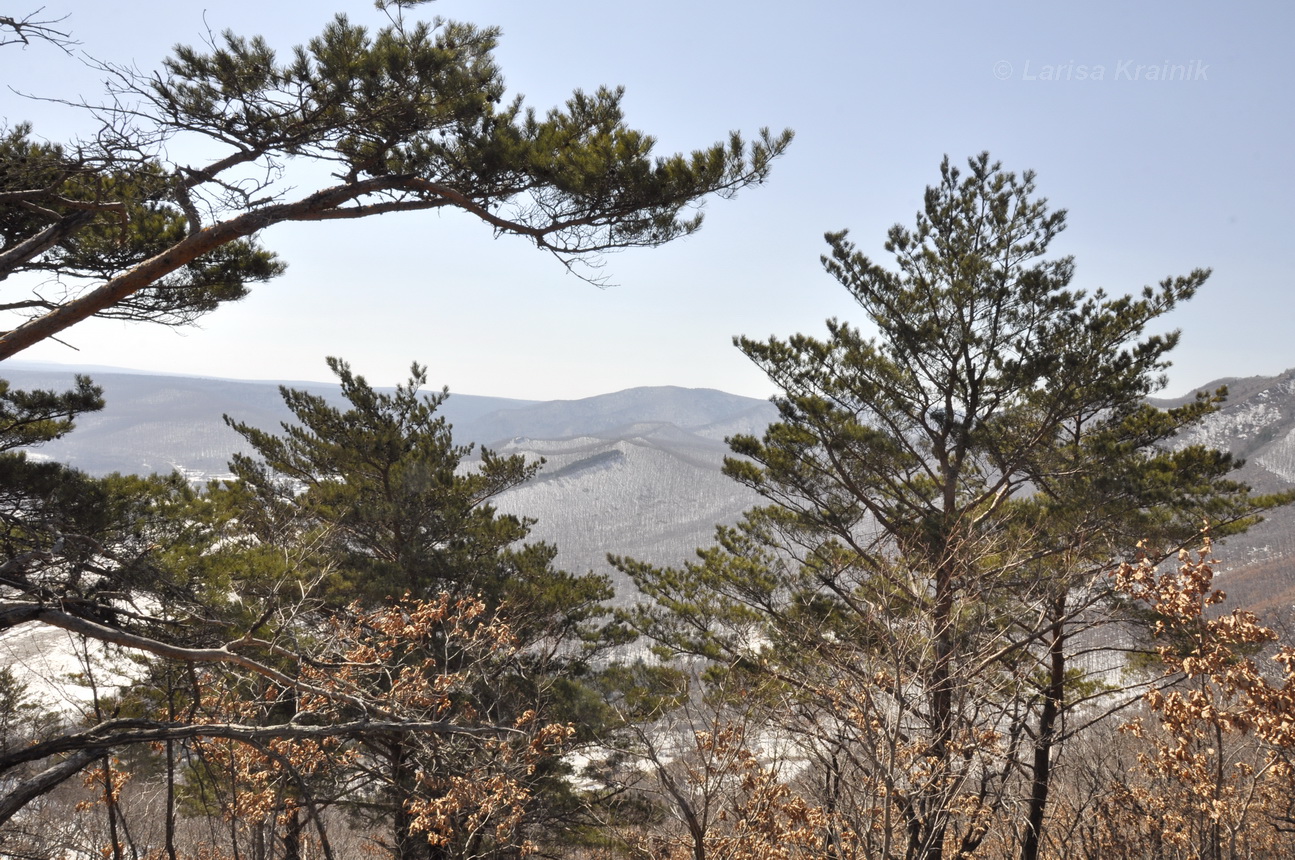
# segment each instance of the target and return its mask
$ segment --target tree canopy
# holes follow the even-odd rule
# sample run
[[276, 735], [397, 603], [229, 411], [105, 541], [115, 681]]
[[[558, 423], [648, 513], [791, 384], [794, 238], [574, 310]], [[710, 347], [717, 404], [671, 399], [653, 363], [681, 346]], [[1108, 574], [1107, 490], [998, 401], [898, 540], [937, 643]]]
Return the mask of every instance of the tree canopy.
[[[844, 231], [828, 233], [823, 268], [855, 298], [863, 322], [827, 321], [826, 334], [734, 340], [775, 385], [779, 418], [761, 434], [733, 436], [724, 471], [764, 500], [677, 569], [610, 557], [641, 591], [641, 605], [613, 613], [610, 578], [558, 570], [554, 545], [528, 540], [533, 520], [498, 512], [492, 500], [535, 476], [543, 463], [457, 443], [420, 365], [390, 393], [329, 358], [345, 403], [282, 387], [293, 420], [274, 432], [225, 417], [252, 450], [230, 463], [233, 479], [196, 489], [181, 477], [95, 476], [18, 451], [62, 436], [104, 400], [84, 376], [68, 391], [16, 391], [0, 380], [0, 633], [37, 626], [67, 633], [79, 666], [62, 712], [42, 707], [20, 673], [0, 668], [0, 852], [26, 856], [191, 856], [390, 856], [403, 860], [570, 855], [705, 859], [1010, 857], [1280, 853], [1295, 820], [1295, 650], [1275, 650], [1276, 671], [1254, 658], [1276, 635], [1247, 613], [1219, 613], [1210, 540], [1242, 532], [1295, 492], [1259, 496], [1233, 477], [1234, 457], [1182, 439], [1225, 401], [1224, 388], [1168, 409], [1152, 404], [1179, 335], [1154, 328], [1208, 281], [1203, 268], [1127, 295], [1074, 288], [1075, 260], [1050, 254], [1067, 216], [1037, 195], [1033, 173], [1010, 173], [984, 153], [957, 167], [946, 158], [913, 223], [887, 233], [885, 266], [864, 255]], [[80, 104], [96, 124], [87, 140], [53, 144], [19, 121], [0, 130], [0, 312], [23, 321], [0, 335], [0, 361], [91, 316], [183, 326], [285, 270], [262, 234], [272, 225], [450, 208], [532, 243], [568, 267], [614, 249], [660, 245], [698, 230], [702, 201], [763, 182], [792, 133], [738, 136], [687, 154], [655, 156], [653, 137], [626, 124], [620, 89], [577, 92], [561, 107], [539, 114], [506, 93], [492, 27], [405, 17], [425, 0], [377, 0], [388, 24], [372, 30], [338, 14], [316, 38], [287, 52], [227, 30], [200, 48], [180, 46], [155, 74], [106, 63], [106, 104]], [[0, 15], [0, 46], [70, 40], [57, 18]], [[611, 657], [636, 631], [653, 641], [660, 661]], [[62, 841], [58, 809], [101, 826], [75, 844]], [[197, 838], [178, 838], [183, 809], [206, 822]], [[1117, 730], [1111, 716], [1144, 710]]]
[[[165, 744], [168, 792], [197, 792], [190, 802], [290, 842], [308, 819], [327, 841], [323, 818], [344, 807], [371, 832], [387, 831], [399, 859], [474, 855], [473, 826], [491, 825], [490, 851], [506, 853], [578, 828], [582, 815], [557, 754], [598, 734], [588, 683], [592, 655], [624, 638], [603, 604], [612, 594], [607, 578], [555, 570], [552, 545], [524, 542], [531, 522], [494, 512], [489, 499], [532, 476], [538, 466], [485, 451], [472, 467], [436, 410], [446, 394], [421, 395], [422, 369], [392, 394], [376, 391], [342, 361], [333, 360], [347, 410], [286, 387], [282, 394], [298, 422], [277, 435], [233, 422], [258, 454], [231, 464], [239, 480], [197, 492], [180, 477], [91, 477], [58, 463], [29, 461], [22, 453], [0, 452], [0, 631], [33, 624], [67, 631], [83, 644], [93, 706], [74, 719], [50, 720], [29, 744], [9, 736], [0, 752], [0, 826], [108, 755], [134, 757], [144, 771], [160, 766], [154, 754]], [[51, 437], [63, 429], [44, 416], [68, 407], [52, 393], [33, 392], [20, 404]], [[235, 785], [234, 796], [204, 786], [212, 771]], [[247, 812], [248, 798], [276, 811], [264, 819]], [[109, 783], [126, 769], [103, 763]]]
[[[233, 851], [241, 838], [281, 837], [285, 852], [298, 852], [308, 823], [331, 857], [324, 817], [340, 802], [369, 827], [386, 828], [399, 858], [513, 853], [580, 825], [581, 813], [557, 752], [597, 734], [596, 705], [584, 682], [592, 653], [621, 637], [601, 604], [611, 593], [605, 578], [556, 571], [552, 546], [523, 543], [531, 522], [494, 513], [489, 498], [535, 474], [534, 465], [484, 452], [477, 468], [458, 472], [467, 453], [434, 412], [444, 395], [423, 398], [421, 368], [392, 398], [334, 362], [351, 408], [343, 413], [301, 392], [283, 391], [301, 426], [278, 436], [232, 422], [263, 458], [236, 461], [239, 484], [196, 491], [179, 478], [94, 477], [12, 451], [66, 434], [77, 415], [103, 406], [99, 390], [86, 378], [68, 393], [0, 389], [0, 631], [36, 624], [67, 631], [78, 642], [91, 699], [78, 720], [21, 718], [33, 708], [18, 679], [4, 679], [3, 711], [17, 715], [0, 752], [0, 822], [6, 851], [46, 850], [34, 806], [81, 773], [100, 784], [113, 857], [130, 841], [119, 788], [130, 774], [113, 756], [132, 756], [143, 769], [166, 769], [165, 848], [174, 857], [176, 808], [183, 801], [230, 818]], [[653, 137], [626, 124], [619, 88], [574, 93], [564, 106], [540, 114], [508, 95], [493, 56], [498, 30], [450, 21], [415, 22], [404, 15], [417, 2], [383, 2], [389, 23], [372, 31], [339, 15], [314, 39], [280, 56], [264, 39], [225, 32], [200, 48], [181, 46], [154, 74], [100, 62], [108, 81], [104, 104], [79, 103], [95, 125], [84, 140], [51, 144], [22, 121], [0, 129], [0, 306], [19, 325], [0, 333], [0, 361], [91, 316], [183, 326], [285, 270], [261, 235], [274, 224], [445, 209], [467, 212], [498, 234], [521, 235], [568, 267], [614, 249], [657, 246], [698, 230], [703, 200], [762, 182], [792, 136], [761, 131], [750, 144], [738, 134], [692, 153], [657, 156]], [[0, 16], [0, 46], [37, 40], [68, 45], [58, 21]], [[102, 677], [126, 677], [109, 695]], [[563, 722], [582, 714], [579, 733]]]
[[[734, 131], [725, 141], [685, 154], [655, 156], [653, 137], [626, 124], [620, 88], [574, 93], [565, 105], [541, 114], [508, 95], [494, 56], [498, 30], [453, 21], [416, 22], [405, 19], [404, 4], [386, 4], [390, 23], [373, 31], [338, 15], [317, 37], [281, 56], [264, 39], [225, 32], [204, 48], [181, 46], [156, 74], [103, 63], [110, 93], [106, 106], [85, 105], [99, 126], [86, 140], [66, 145], [44, 143], [27, 124], [14, 124], [0, 140], [0, 279], [27, 273], [0, 308], [27, 318], [0, 338], [2, 360], [93, 315], [180, 325], [245, 294], [249, 285], [279, 275], [284, 264], [261, 244], [261, 232], [277, 223], [364, 218], [378, 214], [453, 208], [472, 214], [497, 233], [523, 236], [567, 265], [612, 249], [659, 245], [698, 230], [705, 197], [726, 197], [767, 178], [772, 160], [786, 150], [792, 134], [761, 131], [750, 144]], [[306, 193], [289, 184], [292, 169], [309, 163], [327, 168], [332, 180]]]
[[1253, 497], [1227, 474], [1237, 465], [1228, 455], [1198, 447], [1171, 448], [1174, 436], [1218, 407], [1222, 391], [1166, 411], [1149, 405], [1178, 334], [1147, 334], [1147, 328], [1206, 282], [1204, 269], [1122, 297], [1072, 290], [1073, 259], [1046, 256], [1066, 217], [1035, 196], [1033, 173], [1013, 174], [982, 153], [963, 171], [945, 160], [913, 227], [893, 226], [884, 245], [896, 268], [873, 263], [840, 232], [828, 234], [824, 268], [850, 292], [876, 335], [831, 319], [825, 336], [735, 342], [775, 382], [780, 419], [760, 437], [736, 436], [725, 470], [768, 500], [681, 571], [619, 560], [648, 598], [639, 616], [642, 629], [672, 649], [705, 656], [778, 687], [793, 704], [782, 730], [804, 740], [812, 760], [836, 763], [822, 802], [875, 856], [960, 857], [1005, 834], [993, 830], [996, 814], [1020, 802], [1029, 823], [1020, 833], [1022, 857], [1035, 857], [1061, 710], [1091, 699], [1067, 659], [1080, 630], [1106, 614], [1090, 612], [1105, 593], [1103, 573], [1140, 543], [1176, 550], [1209, 519], [1223, 531], [1245, 528], [1259, 512], [1290, 497]]
[[[315, 395], [286, 388], [281, 392], [296, 421], [275, 434], [230, 421], [252, 445], [257, 458], [239, 456], [231, 465], [238, 481], [229, 488], [241, 527], [261, 545], [310, 546], [309, 560], [287, 575], [306, 578], [301, 587], [324, 605], [385, 607], [398, 598], [470, 600], [508, 629], [509, 657], [474, 667], [457, 693], [487, 725], [574, 723], [570, 739], [583, 744], [600, 735], [598, 707], [591, 705], [592, 658], [625, 638], [605, 604], [614, 594], [606, 576], [572, 574], [553, 567], [554, 546], [524, 542], [534, 521], [496, 512], [490, 500], [531, 478], [543, 464], [454, 443], [448, 423], [436, 413], [447, 393], [420, 394], [426, 372], [415, 364], [409, 380], [390, 393], [377, 391], [339, 359], [329, 359], [347, 405], [342, 410]], [[405, 811], [421, 797], [416, 772], [432, 780], [479, 779], [476, 747], [456, 751], [450, 743], [379, 737], [364, 739], [361, 754], [349, 765], [352, 796], [344, 803], [393, 820], [399, 858], [454, 856], [430, 849]], [[529, 837], [543, 841], [574, 828], [583, 819], [562, 765], [530, 761], [528, 773], [515, 779], [529, 798], [518, 804]], [[431, 653], [446, 670], [460, 671], [459, 661], [475, 654], [432, 645], [429, 650], [393, 648], [386, 662], [414, 667]], [[377, 786], [386, 803], [378, 803], [361, 788], [366, 783]]]

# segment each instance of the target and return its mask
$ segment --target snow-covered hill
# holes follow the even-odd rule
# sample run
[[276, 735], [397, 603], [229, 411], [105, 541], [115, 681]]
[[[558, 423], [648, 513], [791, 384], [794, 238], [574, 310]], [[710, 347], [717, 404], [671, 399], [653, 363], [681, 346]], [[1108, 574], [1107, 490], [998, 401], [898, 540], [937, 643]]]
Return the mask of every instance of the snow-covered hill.
[[[771, 403], [712, 390], [660, 387], [633, 389], [581, 400], [539, 403], [453, 394], [441, 408], [460, 442], [472, 441], [502, 451], [547, 460], [538, 479], [497, 499], [500, 510], [538, 519], [533, 538], [557, 544], [560, 564], [569, 570], [611, 572], [604, 558], [609, 552], [661, 563], [677, 563], [691, 556], [696, 547], [710, 542], [716, 523], [731, 523], [756, 502], [753, 495], [720, 474], [728, 434], [761, 432], [777, 414]], [[243, 439], [223, 424], [222, 414], [269, 430], [290, 419], [275, 384], [98, 372], [93, 377], [104, 389], [107, 406], [102, 412], [80, 418], [75, 432], [34, 452], [96, 473], [180, 470], [195, 480], [221, 476], [232, 453], [244, 450]], [[5, 373], [16, 388], [66, 388], [72, 374], [5, 367]], [[336, 386], [292, 383], [292, 387], [306, 389], [341, 403]]]
[[[1227, 451], [1246, 461], [1236, 476], [1259, 492], [1277, 492], [1295, 487], [1295, 368], [1278, 376], [1219, 380], [1201, 389], [1211, 391], [1226, 385], [1229, 393], [1227, 403], [1178, 440], [1180, 445], [1199, 444]], [[1224, 587], [1237, 603], [1262, 610], [1270, 616], [1295, 613], [1295, 505], [1271, 512], [1265, 521], [1246, 534], [1230, 539], [1217, 551], [1224, 563]], [[1173, 406], [1186, 400], [1156, 401], [1158, 405]]]
[[[604, 558], [608, 552], [660, 563], [679, 563], [711, 540], [716, 523], [732, 523], [757, 499], [721, 474], [726, 435], [760, 432], [777, 414], [771, 403], [716, 391], [661, 387], [635, 389], [574, 401], [533, 402], [455, 394], [442, 407], [458, 439], [547, 460], [538, 479], [499, 498], [499, 509], [539, 519], [533, 536], [558, 544], [561, 564], [571, 570], [609, 571]], [[196, 478], [220, 475], [243, 441], [220, 420], [223, 414], [270, 430], [289, 419], [275, 384], [96, 371], [93, 378], [104, 387], [108, 408], [81, 420], [75, 433], [36, 452], [93, 472], [182, 470]], [[1247, 461], [1238, 477], [1264, 493], [1295, 487], [1295, 372], [1278, 376], [1221, 380], [1204, 388], [1229, 385], [1229, 403], [1180, 440], [1228, 450]], [[1264, 524], [1221, 548], [1234, 594], [1257, 605], [1295, 607], [1295, 507], [1274, 512]], [[65, 388], [72, 373], [30, 368], [10, 361], [3, 370], [15, 387]], [[292, 384], [339, 400], [335, 385]]]
[[1243, 473], [1246, 479], [1257, 485], [1267, 486], [1275, 481], [1284, 484], [1295, 484], [1295, 369], [1276, 377], [1239, 380], [1221, 380], [1204, 388], [1209, 391], [1225, 384], [1229, 390], [1229, 400], [1219, 411], [1203, 420], [1200, 425], [1182, 436], [1181, 444], [1199, 444], [1228, 451], [1248, 461]]
[[[710, 543], [716, 523], [732, 523], [759, 500], [754, 494], [722, 475], [719, 468], [728, 449], [720, 442], [685, 432], [671, 423], [635, 424], [612, 432], [557, 440], [514, 439], [500, 448], [505, 452], [545, 458], [546, 465], [539, 479], [503, 495], [496, 504], [503, 511], [539, 518], [532, 535], [558, 545], [560, 564], [574, 571], [607, 570], [605, 557], [609, 552], [663, 564], [676, 564], [692, 557], [696, 547]], [[618, 582], [618, 590], [624, 592], [625, 583]]]

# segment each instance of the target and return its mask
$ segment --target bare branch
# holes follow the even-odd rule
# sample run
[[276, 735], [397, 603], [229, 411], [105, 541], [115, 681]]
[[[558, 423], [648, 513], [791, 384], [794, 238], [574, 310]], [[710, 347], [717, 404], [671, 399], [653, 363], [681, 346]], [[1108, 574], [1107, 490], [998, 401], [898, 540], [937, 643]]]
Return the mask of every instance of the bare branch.
[[101, 757], [102, 752], [90, 750], [82, 750], [55, 764], [38, 774], [25, 780], [21, 780], [0, 797], [0, 826], [5, 823], [32, 801], [55, 788]]
[[129, 745], [201, 738], [218, 738], [250, 743], [274, 740], [316, 740], [326, 738], [413, 734], [457, 735], [483, 737], [506, 735], [524, 736], [525, 732], [510, 726], [482, 725], [468, 726], [446, 721], [408, 720], [359, 720], [321, 725], [304, 725], [293, 722], [260, 726], [230, 723], [172, 722], [143, 719], [118, 719], [103, 722], [86, 731], [70, 733], [0, 755], [0, 773], [19, 765], [66, 753], [90, 752], [92, 761], [108, 750]]
[[51, 44], [70, 54], [73, 46], [79, 43], [71, 38], [70, 32], [54, 27], [67, 19], [67, 15], [57, 18], [41, 18], [44, 6], [21, 18], [0, 14], [0, 47], [13, 44], [30, 45], [33, 40]]

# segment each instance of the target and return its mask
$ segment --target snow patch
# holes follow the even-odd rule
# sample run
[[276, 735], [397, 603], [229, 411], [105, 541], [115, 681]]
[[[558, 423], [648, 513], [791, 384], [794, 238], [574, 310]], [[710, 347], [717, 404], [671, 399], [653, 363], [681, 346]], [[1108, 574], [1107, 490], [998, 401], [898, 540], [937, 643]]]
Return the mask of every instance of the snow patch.
[[1295, 427], [1281, 439], [1273, 443], [1263, 455], [1255, 461], [1283, 479], [1290, 482], [1295, 483]]

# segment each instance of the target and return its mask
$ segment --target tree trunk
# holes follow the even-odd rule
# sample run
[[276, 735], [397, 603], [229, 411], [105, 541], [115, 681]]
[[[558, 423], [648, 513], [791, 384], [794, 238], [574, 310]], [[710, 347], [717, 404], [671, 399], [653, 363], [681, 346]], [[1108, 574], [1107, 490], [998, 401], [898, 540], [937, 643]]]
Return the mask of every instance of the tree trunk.
[[[953, 586], [956, 574], [944, 563], [937, 573], [934, 611], [932, 618], [936, 652], [931, 678], [931, 720], [933, 732], [930, 755], [936, 762], [932, 770], [937, 780], [948, 777], [949, 747], [953, 732], [953, 682], [951, 670], [954, 649], [952, 628], [954, 611]], [[941, 796], [947, 789], [937, 783], [921, 829], [921, 840], [924, 844], [923, 857], [927, 860], [943, 860], [944, 838], [948, 826], [947, 801]]]
[[413, 820], [407, 808], [407, 802], [412, 795], [415, 776], [411, 761], [404, 746], [397, 741], [390, 746], [390, 764], [392, 784], [392, 825], [396, 860], [429, 860], [432, 856], [431, 846], [425, 835], [414, 832], [412, 828]]
[[1063, 596], [1055, 601], [1053, 607], [1053, 623], [1050, 631], [1049, 652], [1049, 672], [1034, 750], [1031, 791], [1025, 836], [1022, 845], [1021, 860], [1037, 860], [1040, 848], [1041, 836], [1050, 787], [1051, 771], [1051, 751], [1055, 744], [1056, 724], [1063, 704], [1066, 661], [1064, 623], [1065, 604]]
[[300, 807], [294, 806], [292, 810], [283, 836], [284, 854], [284, 860], [301, 860], [302, 855], [301, 848], [301, 838], [303, 826]]

